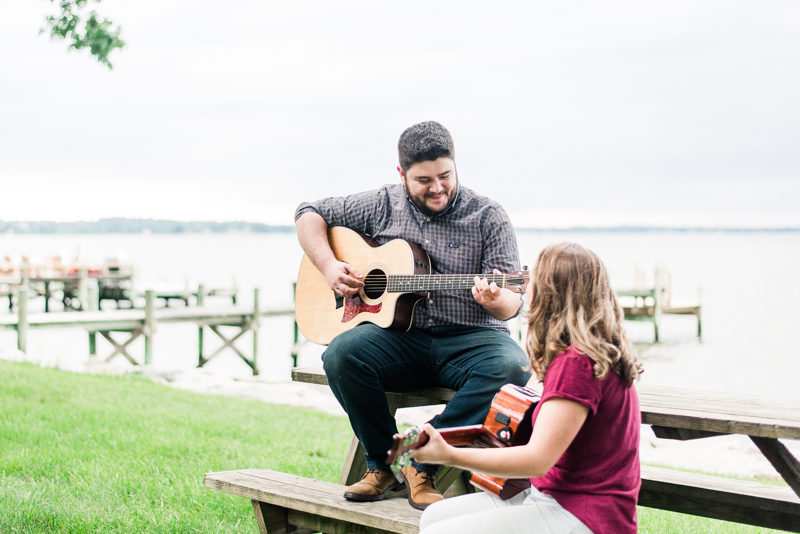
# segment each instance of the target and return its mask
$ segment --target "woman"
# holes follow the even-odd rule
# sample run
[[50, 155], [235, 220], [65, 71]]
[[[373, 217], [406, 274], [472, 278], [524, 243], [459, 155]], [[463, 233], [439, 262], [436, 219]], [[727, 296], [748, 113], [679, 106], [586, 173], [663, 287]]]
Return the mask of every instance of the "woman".
[[467, 495], [434, 503], [421, 516], [421, 534], [464, 533], [474, 532], [627, 534], [637, 532], [636, 504], [640, 483], [638, 448], [641, 419], [637, 394], [632, 384], [643, 370], [622, 326], [623, 312], [609, 284], [606, 268], [595, 254], [578, 244], [562, 243], [546, 247], [540, 254], [528, 288], [529, 299], [527, 349], [534, 375], [528, 387], [543, 381], [542, 397], [533, 414], [533, 430], [529, 443], [516, 447], [488, 449], [455, 448], [447, 444], [431, 425], [424, 425], [431, 441], [413, 453], [417, 462], [445, 464], [504, 478], [531, 478], [532, 488], [505, 502], [487, 492]]

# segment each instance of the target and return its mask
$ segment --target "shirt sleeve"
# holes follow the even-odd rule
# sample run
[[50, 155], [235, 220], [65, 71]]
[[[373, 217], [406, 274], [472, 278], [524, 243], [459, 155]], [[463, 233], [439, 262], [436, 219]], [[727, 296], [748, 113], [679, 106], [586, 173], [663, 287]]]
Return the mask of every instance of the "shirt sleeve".
[[295, 221], [306, 212], [314, 212], [321, 216], [329, 226], [343, 226], [367, 235], [373, 235], [373, 224], [388, 201], [388, 195], [384, 188], [365, 192], [342, 197], [332, 197], [309, 203], [301, 203], [295, 213]]
[[587, 407], [592, 414], [596, 413], [602, 394], [600, 380], [594, 376], [593, 361], [588, 356], [569, 351], [555, 357], [547, 369], [541, 403], [551, 398], [561, 398], [577, 402]]
[[497, 269], [506, 274], [520, 269], [520, 262], [516, 235], [510, 220], [502, 207], [497, 206], [488, 210], [484, 223], [481, 230], [484, 246], [481, 259], [481, 266], [482, 272], [491, 273], [493, 269]]

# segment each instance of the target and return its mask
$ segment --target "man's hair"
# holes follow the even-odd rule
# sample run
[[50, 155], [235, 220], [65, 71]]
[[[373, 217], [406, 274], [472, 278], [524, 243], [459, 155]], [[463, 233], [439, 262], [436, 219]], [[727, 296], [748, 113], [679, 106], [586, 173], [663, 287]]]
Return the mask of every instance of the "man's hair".
[[438, 122], [428, 121], [416, 124], [408, 128], [402, 133], [398, 142], [398, 151], [400, 167], [405, 172], [416, 163], [427, 161], [434, 161], [441, 157], [445, 157], [455, 160], [455, 152], [453, 140], [448, 130]]
[[532, 302], [526, 316], [528, 320], [527, 349], [532, 369], [540, 380], [544, 380], [547, 369], [554, 358], [570, 345], [593, 360], [594, 375], [602, 380], [610, 371], [620, 376], [628, 387], [637, 379], [643, 367], [633, 349], [623, 326], [623, 311], [610, 285], [606, 269], [601, 260], [591, 251], [580, 245], [572, 243], [558, 243], [546, 247], [540, 254], [529, 283], [533, 284]]

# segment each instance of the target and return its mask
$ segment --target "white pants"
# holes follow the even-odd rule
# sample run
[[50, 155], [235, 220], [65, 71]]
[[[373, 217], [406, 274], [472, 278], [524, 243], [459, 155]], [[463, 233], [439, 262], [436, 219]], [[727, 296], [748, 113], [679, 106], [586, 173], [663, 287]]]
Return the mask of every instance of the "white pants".
[[420, 521], [420, 534], [465, 534], [472, 533], [535, 534], [592, 534], [591, 530], [572, 514], [560, 506], [552, 496], [544, 494], [533, 487], [505, 501], [489, 493], [482, 492], [455, 497], [434, 503], [425, 510]]

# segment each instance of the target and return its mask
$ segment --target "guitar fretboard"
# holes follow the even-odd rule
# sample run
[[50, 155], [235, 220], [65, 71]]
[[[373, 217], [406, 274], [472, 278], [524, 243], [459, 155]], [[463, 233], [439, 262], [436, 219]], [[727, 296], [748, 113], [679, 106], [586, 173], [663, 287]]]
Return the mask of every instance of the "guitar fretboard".
[[[390, 275], [388, 278], [387, 290], [390, 292], [406, 292], [425, 291], [471, 289], [474, 285], [474, 278], [476, 275]], [[486, 278], [490, 283], [494, 282], [500, 287], [506, 287], [508, 277], [505, 275], [495, 275], [477, 275], [482, 278]], [[513, 277], [518, 285], [522, 283], [519, 277]]]

